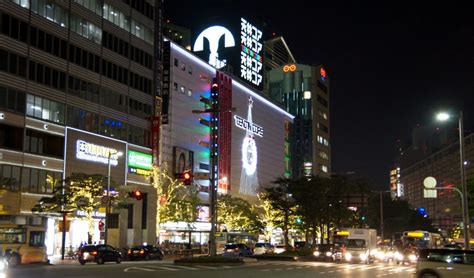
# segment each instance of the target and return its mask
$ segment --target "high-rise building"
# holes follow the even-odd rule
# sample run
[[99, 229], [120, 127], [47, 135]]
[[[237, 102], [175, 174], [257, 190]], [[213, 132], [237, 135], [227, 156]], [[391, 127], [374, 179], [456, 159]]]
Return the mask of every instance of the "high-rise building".
[[[108, 165], [111, 164], [110, 176], [114, 183], [113, 190], [123, 192], [137, 189], [143, 192], [142, 200], [129, 199], [127, 209], [113, 209], [108, 218], [108, 243], [119, 248], [156, 240], [156, 193], [146, 176], [152, 168], [153, 148], [158, 145], [153, 140], [151, 122], [155, 115], [155, 97], [159, 101], [160, 93], [161, 1], [143, 0], [123, 1], [83, 0], [56, 1], [50, 0], [6, 0], [0, 2], [1, 19], [0, 52], [0, 130], [0, 238], [8, 240], [15, 237], [24, 242], [38, 240], [35, 244], [46, 244], [48, 254], [57, 253], [61, 245], [59, 226], [60, 218], [31, 213], [32, 206], [43, 196], [48, 196], [55, 190], [48, 181], [48, 176], [60, 181], [75, 173], [108, 175]], [[67, 216], [66, 245], [76, 247], [83, 241], [101, 242], [104, 238], [103, 226], [105, 215], [103, 207], [94, 213], [93, 232], [88, 240], [89, 228], [81, 211], [72, 212]], [[15, 235], [5, 235], [7, 231], [4, 224], [13, 229]], [[121, 151], [123, 156], [109, 155]]]
[[329, 116], [330, 112], [329, 101], [330, 97], [329, 84], [329, 79], [323, 66], [312, 66], [300, 64], [288, 64], [278, 68], [274, 69], [269, 72], [269, 96], [276, 101], [283, 104], [288, 112], [296, 116], [291, 129], [290, 143], [291, 149], [292, 176], [295, 178], [312, 175], [330, 175], [331, 171], [330, 126], [330, 120]]
[[264, 41], [264, 93], [268, 95], [270, 79], [269, 78], [270, 71], [274, 69], [281, 68], [285, 65], [290, 64], [295, 64], [296, 61], [284, 38], [282, 36], [278, 36]]

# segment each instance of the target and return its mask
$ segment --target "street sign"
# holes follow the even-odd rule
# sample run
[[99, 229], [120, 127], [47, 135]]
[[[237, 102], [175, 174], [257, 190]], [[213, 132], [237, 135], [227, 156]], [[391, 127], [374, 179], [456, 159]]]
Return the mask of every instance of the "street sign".
[[426, 177], [423, 182], [424, 187], [424, 191], [423, 192], [424, 198], [437, 198], [437, 191], [435, 188], [437, 184], [437, 182], [435, 178], [433, 177]]

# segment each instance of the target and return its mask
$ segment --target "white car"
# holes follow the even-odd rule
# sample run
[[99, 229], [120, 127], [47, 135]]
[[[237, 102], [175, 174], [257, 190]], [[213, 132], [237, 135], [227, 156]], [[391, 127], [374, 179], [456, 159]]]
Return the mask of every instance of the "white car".
[[265, 254], [269, 254], [274, 252], [274, 247], [270, 243], [266, 243], [260, 242], [262, 243], [256, 243], [254, 250], [254, 254], [256, 255]]
[[453, 277], [459, 278], [464, 277], [474, 277], [474, 251], [445, 249], [425, 249], [420, 251], [419, 258], [417, 264], [416, 276], [421, 278], [436, 277], [434, 278]]
[[279, 254], [285, 252], [285, 245], [276, 245], [274, 249], [274, 253]]

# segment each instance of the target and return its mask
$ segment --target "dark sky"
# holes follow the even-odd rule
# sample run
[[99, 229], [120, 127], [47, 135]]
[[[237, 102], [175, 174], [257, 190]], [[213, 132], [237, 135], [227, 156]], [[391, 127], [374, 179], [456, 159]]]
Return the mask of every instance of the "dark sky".
[[[388, 187], [388, 172], [394, 157], [394, 147], [397, 139], [409, 140], [412, 126], [433, 124], [434, 112], [444, 107], [455, 110], [464, 109], [467, 129], [472, 129], [474, 113], [468, 110], [474, 105], [474, 18], [470, 8], [454, 1], [443, 1], [439, 4], [434, 1], [409, 1], [356, 1], [364, 4], [341, 1], [285, 1], [284, 5], [276, 1], [193, 1], [189, 3], [182, 1], [165, 1], [165, 18], [176, 24], [191, 27], [193, 23], [216, 14], [239, 13], [243, 16], [250, 14], [261, 16], [269, 26], [271, 30], [284, 37], [298, 62], [308, 64], [324, 64], [331, 80], [331, 117], [332, 163], [334, 173], [352, 171], [371, 180], [378, 187]], [[245, 4], [253, 7], [241, 8]]]

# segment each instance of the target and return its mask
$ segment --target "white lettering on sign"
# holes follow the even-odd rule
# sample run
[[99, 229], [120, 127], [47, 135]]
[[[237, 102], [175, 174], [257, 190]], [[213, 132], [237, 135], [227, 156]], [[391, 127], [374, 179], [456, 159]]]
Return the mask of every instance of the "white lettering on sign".
[[118, 165], [118, 157], [119, 159], [118, 151], [115, 149], [103, 146], [97, 145], [81, 140], [77, 140], [76, 145], [76, 158], [78, 159], [105, 164], [109, 164], [109, 153], [110, 155], [110, 163], [113, 167]]
[[263, 129], [262, 127], [248, 121], [240, 116], [234, 115], [235, 125], [240, 128], [250, 132], [258, 136], [263, 137]]
[[257, 86], [259, 86], [263, 80], [262, 73], [263, 66], [262, 51], [263, 47], [262, 38], [262, 31], [258, 29], [253, 25], [243, 18], [241, 18], [241, 73], [240, 77], [247, 81], [248, 81]]

